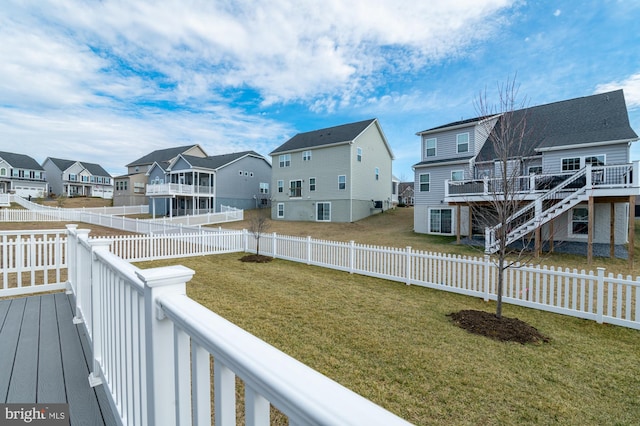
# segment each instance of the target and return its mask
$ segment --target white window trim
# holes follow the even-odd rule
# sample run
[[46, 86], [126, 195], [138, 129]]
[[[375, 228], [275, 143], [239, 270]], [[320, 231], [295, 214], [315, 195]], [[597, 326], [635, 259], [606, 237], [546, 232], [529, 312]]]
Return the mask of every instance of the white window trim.
[[[470, 136], [469, 132], [462, 132], [464, 133], [460, 133], [456, 134], [456, 153], [466, 153], [470, 152]], [[460, 146], [461, 144], [458, 137], [463, 135], [467, 135], [467, 141], [466, 143], [467, 147], [466, 151], [460, 151]]]
[[284, 218], [285, 216], [285, 207], [284, 203], [277, 203], [276, 210], [277, 210], [276, 213], [277, 218]]
[[[346, 175], [338, 175], [338, 190], [341, 191], [346, 191], [347, 187], [347, 184]], [[345, 178], [344, 179], [344, 188], [340, 188], [341, 183], [340, 180], [341, 177]]]
[[[289, 197], [292, 198], [302, 198], [303, 194], [303, 188], [302, 184], [303, 180], [301, 179], [293, 179], [289, 181]], [[299, 196], [295, 196], [291, 195], [291, 191], [292, 187], [291, 183], [294, 182], [300, 182], [300, 194]]]
[[[561, 172], [573, 172], [579, 170], [582, 166], [582, 164], [584, 160], [579, 156], [572, 156], [570, 157], [565, 157], [560, 159], [560, 168]], [[573, 160], [574, 159], [578, 159], [578, 169], [568, 170], [564, 170], [564, 160], [569, 160], [569, 159]]]
[[380, 171], [381, 170], [377, 167], [375, 167], [374, 172], [375, 180], [378, 181], [379, 181]]
[[291, 165], [291, 154], [282, 154], [280, 155], [279, 156], [279, 167], [281, 168], [290, 167]]
[[305, 161], [311, 161], [312, 157], [312, 151], [310, 150], [306, 150], [302, 152], [302, 160]]
[[[437, 156], [437, 138], [428, 138], [424, 140], [424, 151], [423, 149], [424, 154], [424, 158], [435, 157]], [[428, 147], [428, 142], [430, 141], [434, 141], [434, 148], [433, 146], [434, 154], [432, 155], [428, 155], [427, 152], [429, 148]]]
[[[429, 234], [436, 235], [455, 235], [456, 224], [455, 222], [456, 218], [453, 212], [453, 208], [441, 207], [435, 207], [433, 208], [429, 208], [427, 214], [427, 230]], [[438, 210], [440, 211], [445, 210], [451, 210], [451, 232], [447, 233], [441, 232], [431, 232], [431, 212]]]
[[[451, 171], [450, 180], [453, 181], [463, 181], [464, 179], [464, 170], [453, 170]], [[455, 174], [453, 173], [461, 173], [462, 175], [462, 179], [456, 180], [453, 175]]]
[[580, 205], [575, 206], [568, 211], [568, 215], [567, 219], [568, 227], [567, 235], [573, 238], [588, 239], [588, 232], [584, 234], [578, 234], [573, 232], [573, 211], [578, 208], [587, 210], [587, 227], [589, 218], [588, 215], [588, 206], [582, 204], [578, 204]]
[[362, 154], [362, 149], [361, 147], [357, 147], [356, 152], [356, 158], [358, 162], [362, 162], [363, 152]]
[[[418, 185], [418, 191], [421, 192], [430, 192], [430, 177], [430, 173], [421, 173], [419, 174]], [[429, 185], [429, 189], [428, 189], [425, 191], [422, 190], [422, 185], [421, 176], [422, 176], [424, 175], [428, 176], [428, 178], [429, 182], [427, 184]]]
[[540, 169], [540, 173], [539, 174], [542, 174], [542, 165], [538, 165], [534, 166], [528, 166], [527, 171], [528, 171], [528, 175], [534, 174], [538, 174], [536, 173], [534, 173], [530, 170], [533, 168]]
[[[317, 179], [314, 177], [310, 177], [309, 180], [309, 191], [311, 192], [315, 192], [317, 189]], [[314, 189], [311, 189], [311, 182], [312, 178], [314, 181], [313, 186], [314, 184]]]
[[278, 180], [277, 183], [277, 192], [280, 193], [284, 193], [284, 180]]
[[[316, 203], [315, 214], [315, 218], [317, 222], [331, 222], [331, 218], [332, 210], [331, 202], [318, 202]], [[322, 220], [318, 219], [318, 205], [320, 205], [321, 204], [328, 204], [329, 206], [329, 219], [325, 220]]]

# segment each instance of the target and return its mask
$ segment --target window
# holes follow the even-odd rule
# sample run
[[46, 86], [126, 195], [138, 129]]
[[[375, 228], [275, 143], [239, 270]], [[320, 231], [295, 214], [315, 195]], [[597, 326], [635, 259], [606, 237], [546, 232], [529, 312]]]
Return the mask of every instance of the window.
[[309, 178], [309, 191], [315, 191], [316, 189], [316, 178]]
[[562, 171], [572, 171], [579, 170], [580, 168], [580, 160], [579, 156], [574, 158], [568, 158], [562, 159]]
[[346, 188], [346, 175], [339, 175], [338, 178], [338, 189], [341, 190], [345, 190]]
[[460, 181], [464, 180], [464, 171], [460, 170], [458, 171], [451, 171], [451, 181]]
[[436, 147], [437, 139], [435, 138], [425, 139], [425, 157], [431, 157], [436, 156]]
[[591, 156], [585, 157], [585, 165], [590, 164], [593, 166], [604, 166], [605, 164], [605, 156], [603, 155], [599, 155], [595, 156]]
[[311, 151], [309, 150], [305, 151], [303, 151], [302, 156], [303, 161], [310, 161], [312, 156]]
[[283, 193], [284, 191], [284, 181], [282, 180], [278, 180], [277, 183], [277, 189], [278, 193]]
[[268, 194], [269, 192], [269, 183], [261, 182], [260, 182], [259, 186], [261, 195], [262, 194]]
[[90, 177], [88, 176], [81, 176], [82, 183], [83, 182], [88, 182], [90, 181]]
[[452, 209], [434, 209], [430, 211], [430, 224], [429, 228], [431, 233], [439, 233], [450, 234], [452, 231]]
[[542, 174], [542, 166], [529, 166], [528, 168], [528, 172], [530, 175], [533, 174], [538, 175]]
[[378, 181], [379, 179], [379, 168], [376, 167], [374, 171], [375, 176], [375, 180]]
[[302, 186], [302, 181], [300, 180], [292, 180], [294, 181], [290, 181], [290, 197], [300, 197], [302, 196], [301, 192]]
[[279, 167], [283, 168], [284, 167], [290, 167], [291, 163], [291, 154], [285, 154], [279, 156]]
[[469, 133], [462, 133], [456, 135], [457, 147], [457, 153], [465, 153], [469, 151]]
[[5, 168], [1, 168], [0, 171], [0, 176], [6, 176], [7, 174], [7, 169]]
[[428, 173], [424, 174], [420, 174], [419, 177], [419, 186], [420, 192], [429, 192], [430, 188], [430, 175], [431, 174]]
[[278, 203], [277, 206], [277, 217], [280, 218], [284, 218], [285, 214], [284, 213], [284, 203]]
[[588, 209], [583, 207], [573, 208], [571, 215], [571, 233], [575, 235], [588, 235]]
[[317, 213], [316, 218], [317, 221], [331, 221], [331, 203], [327, 202], [320, 202], [316, 204]]
[[361, 147], [357, 147], [357, 161], [360, 162], [362, 161], [362, 149]]
[[69, 174], [69, 181], [76, 181], [77, 179], [75, 174]]

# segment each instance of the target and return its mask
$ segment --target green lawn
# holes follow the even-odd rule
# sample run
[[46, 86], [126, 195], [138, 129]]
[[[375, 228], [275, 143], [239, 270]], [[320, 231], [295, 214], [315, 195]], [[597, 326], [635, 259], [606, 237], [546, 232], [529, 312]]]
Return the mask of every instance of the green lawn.
[[462, 309], [495, 310], [495, 305], [478, 299], [279, 260], [266, 264], [247, 264], [239, 261], [240, 253], [166, 261], [146, 262], [137, 265], [144, 268], [180, 263], [197, 271], [187, 288], [189, 295], [212, 310], [312, 367], [415, 424], [621, 424], [638, 424], [640, 420], [640, 332], [633, 330], [507, 305], [503, 314], [529, 322], [552, 339], [550, 343], [538, 345], [502, 343], [468, 333], [450, 324], [447, 314]]

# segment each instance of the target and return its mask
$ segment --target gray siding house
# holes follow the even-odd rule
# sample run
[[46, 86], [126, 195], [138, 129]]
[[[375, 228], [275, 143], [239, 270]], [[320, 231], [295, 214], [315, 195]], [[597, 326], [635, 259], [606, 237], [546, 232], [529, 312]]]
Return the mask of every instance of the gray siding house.
[[114, 196], [113, 200], [114, 206], [133, 206], [149, 204], [149, 200], [146, 194], [146, 186], [148, 182], [147, 171], [156, 163], [166, 166], [180, 154], [202, 157], [206, 157], [206, 154], [200, 146], [196, 144], [191, 145], [169, 148], [154, 151], [126, 165], [128, 174], [120, 176], [114, 178]]
[[353, 222], [392, 207], [392, 166], [393, 154], [377, 118], [298, 134], [271, 152], [273, 168], [272, 187], [272, 219], [294, 221]]
[[[507, 240], [511, 242], [535, 232], [541, 237], [548, 240], [616, 244], [623, 244], [633, 237], [629, 226], [634, 197], [640, 194], [638, 163], [630, 161], [630, 145], [639, 138], [630, 126], [623, 91], [605, 93], [526, 108], [512, 113], [516, 119], [525, 118], [527, 127], [523, 150], [508, 157], [507, 171], [516, 177], [518, 199], [522, 206], [522, 214], [513, 218], [512, 227]], [[459, 121], [418, 132], [421, 142], [421, 161], [413, 166], [415, 173], [415, 196], [414, 227], [416, 232], [464, 236], [479, 234], [490, 238], [486, 243], [487, 252], [492, 252], [491, 234], [486, 235], [486, 226], [473, 215], [492, 196], [498, 195], [502, 161], [497, 159], [491, 140], [505, 122], [504, 114]]]
[[113, 179], [109, 173], [98, 164], [48, 157], [42, 165], [47, 174], [47, 179], [50, 186], [50, 193], [56, 195], [64, 195], [68, 197], [82, 196], [109, 199], [113, 199]]
[[34, 197], [35, 198], [46, 197], [48, 193], [48, 186], [45, 171], [41, 165], [31, 157], [26, 155], [8, 152], [0, 152], [0, 193], [8, 194], [13, 193], [24, 198]]
[[271, 171], [271, 166], [265, 157], [253, 151], [240, 152], [215, 156], [198, 156], [179, 154], [168, 164], [154, 163], [147, 172], [148, 182], [145, 193], [150, 199], [150, 208], [154, 216], [157, 214], [170, 216], [211, 212], [219, 212], [222, 205], [242, 209], [252, 209], [269, 206]]

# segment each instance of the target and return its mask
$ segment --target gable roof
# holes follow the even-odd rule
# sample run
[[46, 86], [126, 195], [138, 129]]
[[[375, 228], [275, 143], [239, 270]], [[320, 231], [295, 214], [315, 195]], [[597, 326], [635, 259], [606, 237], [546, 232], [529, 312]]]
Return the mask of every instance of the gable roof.
[[349, 143], [355, 139], [377, 119], [369, 119], [362, 121], [336, 126], [297, 134], [293, 137], [270, 153], [270, 155], [292, 151], [302, 150], [308, 148], [345, 143]]
[[192, 167], [197, 168], [217, 170], [244, 157], [251, 156], [262, 159], [265, 161], [267, 160], [261, 155], [254, 151], [243, 151], [234, 153], [205, 157], [206, 158], [180, 154], [179, 156], [185, 159]]
[[42, 166], [34, 159], [27, 155], [20, 154], [8, 152], [0, 151], [0, 158], [6, 161], [10, 165], [14, 168], [28, 169], [31, 170], [44, 170]]
[[111, 177], [111, 175], [101, 166], [97, 164], [71, 160], [63, 159], [49, 157], [46, 159], [55, 164], [57, 168], [61, 171], [65, 171], [75, 164], [79, 164], [88, 171], [94, 176]]
[[193, 148], [198, 146], [198, 144], [189, 145], [164, 149], [154, 151], [126, 165], [126, 167], [141, 165], [153, 164], [155, 162], [161, 163], [170, 161], [179, 155]]
[[446, 129], [448, 128], [452, 130], [459, 127], [466, 127], [467, 125], [474, 124], [492, 116], [482, 116], [473, 118], [461, 120], [453, 122], [443, 125], [424, 130], [416, 133], [416, 135], [421, 135], [437, 131], [442, 129]]
[[[491, 134], [500, 132], [501, 127], [511, 120], [516, 123], [522, 120], [526, 123], [526, 138], [520, 152], [514, 152], [509, 155], [526, 157], [539, 154], [543, 151], [547, 151], [594, 144], [599, 145], [610, 143], [630, 142], [638, 139], [638, 134], [630, 127], [624, 95], [622, 90], [615, 91], [561, 101], [513, 111], [510, 118], [505, 115], [499, 117]], [[477, 157], [477, 161], [488, 161], [495, 158], [493, 143], [485, 143]]]

